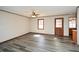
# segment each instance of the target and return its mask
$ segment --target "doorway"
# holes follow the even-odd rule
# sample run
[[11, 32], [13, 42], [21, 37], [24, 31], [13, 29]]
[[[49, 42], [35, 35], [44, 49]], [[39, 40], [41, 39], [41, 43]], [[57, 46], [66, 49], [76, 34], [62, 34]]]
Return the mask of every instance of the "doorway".
[[76, 17], [69, 17], [69, 36], [72, 42], [73, 43], [77, 43], [77, 21]]
[[64, 25], [63, 19], [65, 18], [55, 18], [55, 34], [56, 36], [60, 36], [63, 37], [64, 35], [64, 29], [62, 28], [64, 28], [63, 24]]

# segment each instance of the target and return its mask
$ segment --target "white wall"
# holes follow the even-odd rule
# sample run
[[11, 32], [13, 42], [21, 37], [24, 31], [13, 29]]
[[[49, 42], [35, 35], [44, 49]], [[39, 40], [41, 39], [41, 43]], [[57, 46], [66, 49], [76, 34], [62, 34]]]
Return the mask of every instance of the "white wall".
[[54, 28], [53, 30], [54, 26], [53, 23], [54, 25], [54, 21], [52, 17], [47, 17], [45, 18], [41, 18], [39, 19], [44, 19], [44, 30], [38, 30], [37, 25], [37, 19], [38, 19], [40, 18], [33, 19], [30, 21], [31, 25], [31, 32], [43, 33], [50, 34], [54, 34]]
[[77, 10], [77, 43], [79, 46], [79, 7]]
[[0, 42], [2, 42], [13, 38], [24, 34], [29, 32], [29, 20], [30, 19], [26, 18], [12, 14], [0, 11]]
[[[59, 16], [49, 17], [45, 17], [33, 19], [30, 21], [31, 25], [30, 28], [31, 26], [31, 30], [29, 31], [33, 32], [42, 33], [51, 34], [55, 34], [55, 27], [54, 29], [55, 24], [54, 26], [55, 18], [65, 17], [64, 18], [64, 36], [69, 36], [69, 28], [68, 19], [70, 16], [74, 16], [72, 15], [67, 15], [65, 16]], [[38, 30], [37, 27], [37, 19], [44, 19], [44, 30]]]
[[64, 16], [64, 36], [69, 36], [69, 16]]

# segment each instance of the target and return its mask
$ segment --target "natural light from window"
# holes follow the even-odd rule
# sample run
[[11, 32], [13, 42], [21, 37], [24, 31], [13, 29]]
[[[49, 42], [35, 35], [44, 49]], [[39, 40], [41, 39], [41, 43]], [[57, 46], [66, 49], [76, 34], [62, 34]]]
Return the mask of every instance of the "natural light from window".
[[44, 29], [44, 19], [38, 19], [38, 29]]
[[69, 18], [69, 28], [76, 28], [76, 18]]

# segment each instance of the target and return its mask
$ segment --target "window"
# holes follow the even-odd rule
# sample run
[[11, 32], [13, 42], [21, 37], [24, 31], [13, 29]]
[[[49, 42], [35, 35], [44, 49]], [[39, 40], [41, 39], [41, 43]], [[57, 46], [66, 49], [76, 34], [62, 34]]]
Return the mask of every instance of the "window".
[[76, 18], [69, 18], [69, 28], [76, 28]]
[[38, 19], [38, 29], [39, 29], [43, 30], [44, 28], [44, 19]]
[[56, 27], [58, 28], [62, 28], [62, 19], [56, 19]]

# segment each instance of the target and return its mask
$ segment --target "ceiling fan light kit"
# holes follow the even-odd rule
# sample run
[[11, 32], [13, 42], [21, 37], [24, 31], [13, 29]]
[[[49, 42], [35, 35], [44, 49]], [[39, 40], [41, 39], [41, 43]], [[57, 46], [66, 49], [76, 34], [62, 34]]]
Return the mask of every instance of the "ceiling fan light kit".
[[36, 12], [34, 11], [32, 13], [32, 17], [36, 17], [40, 14], [36, 14]]
[[32, 15], [32, 17], [37, 17], [34, 15]]

